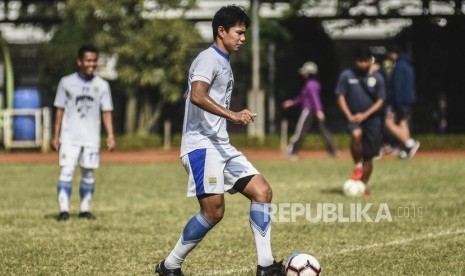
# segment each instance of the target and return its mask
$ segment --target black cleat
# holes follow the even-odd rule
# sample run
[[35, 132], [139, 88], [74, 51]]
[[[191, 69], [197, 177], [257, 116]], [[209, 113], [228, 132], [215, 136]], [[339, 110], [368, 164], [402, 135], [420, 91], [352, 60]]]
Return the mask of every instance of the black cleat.
[[279, 262], [273, 261], [273, 264], [269, 266], [265, 267], [263, 267], [259, 265], [257, 265], [257, 271], [256, 275], [259, 276], [285, 276], [285, 265], [284, 267], [283, 262], [282, 260]]
[[63, 211], [65, 212], [60, 212], [57, 218], [57, 221], [67, 221], [69, 218], [69, 212]]
[[164, 261], [163, 261], [155, 266], [155, 273], [157, 273], [161, 276], [184, 276], [180, 268], [174, 269], [167, 269], [164, 264]]
[[90, 220], [95, 220], [96, 218], [92, 213], [88, 212], [80, 212], [78, 216], [80, 218]]

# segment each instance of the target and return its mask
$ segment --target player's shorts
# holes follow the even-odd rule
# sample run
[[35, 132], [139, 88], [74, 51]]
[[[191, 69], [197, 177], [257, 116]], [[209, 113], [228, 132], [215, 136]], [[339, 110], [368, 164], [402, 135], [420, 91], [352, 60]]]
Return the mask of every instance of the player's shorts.
[[380, 151], [382, 142], [382, 124], [381, 119], [378, 115], [377, 117], [373, 117], [368, 119], [360, 124], [349, 124], [348, 128], [350, 132], [356, 129], [362, 129], [362, 141], [363, 149], [362, 156], [365, 158], [372, 158], [378, 155]]
[[412, 108], [409, 106], [403, 106], [399, 107], [387, 106], [385, 109], [385, 115], [386, 117], [393, 116], [394, 119], [396, 123], [397, 123], [402, 120], [406, 120], [409, 121], [411, 120]]
[[95, 169], [99, 167], [99, 147], [88, 147], [69, 145], [60, 145], [59, 156], [59, 166], [65, 166], [74, 167], [77, 163], [82, 167], [91, 169]]
[[187, 197], [200, 196], [207, 194], [224, 194], [225, 192], [234, 193], [238, 192], [232, 188], [238, 179], [248, 176], [259, 174], [258, 170], [252, 165], [242, 153], [233, 148], [226, 151], [219, 151], [216, 149], [197, 149], [181, 157], [182, 163], [188, 175], [188, 188]]

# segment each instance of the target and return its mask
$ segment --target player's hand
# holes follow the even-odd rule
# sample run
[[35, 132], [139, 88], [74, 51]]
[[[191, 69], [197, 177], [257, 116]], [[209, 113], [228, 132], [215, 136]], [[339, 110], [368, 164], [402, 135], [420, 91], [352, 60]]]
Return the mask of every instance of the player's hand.
[[234, 112], [232, 117], [231, 120], [232, 121], [237, 124], [247, 125], [247, 124], [252, 121], [253, 123], [257, 114], [250, 111], [246, 109], [243, 110], [239, 112]]
[[353, 122], [355, 123], [359, 123], [363, 122], [366, 118], [365, 114], [363, 113], [358, 113], [354, 115], [353, 118]]
[[325, 114], [321, 111], [317, 111], [316, 114], [317, 119], [321, 122], [324, 122], [325, 120]]
[[282, 103], [282, 108], [284, 109], [288, 109], [293, 106], [293, 101], [291, 100], [287, 100]]
[[59, 139], [60, 138], [54, 138], [52, 142], [52, 146], [55, 151], [58, 151], [59, 149], [60, 144]]
[[116, 144], [113, 136], [111, 136], [107, 138], [107, 146], [109, 151], [113, 151], [115, 148]]

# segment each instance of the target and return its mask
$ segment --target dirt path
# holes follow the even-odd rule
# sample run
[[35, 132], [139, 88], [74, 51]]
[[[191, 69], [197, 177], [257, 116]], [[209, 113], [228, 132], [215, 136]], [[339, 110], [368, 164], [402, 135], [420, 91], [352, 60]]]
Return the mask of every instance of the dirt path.
[[[159, 150], [148, 150], [144, 151], [124, 151], [120, 152], [116, 151], [111, 153], [104, 151], [101, 154], [101, 163], [146, 163], [169, 162], [179, 162], [179, 154], [178, 150], [167, 151]], [[42, 164], [58, 163], [58, 154], [55, 152], [48, 153], [30, 152], [0, 152], [0, 164], [5, 164], [44, 163]], [[461, 158], [465, 158], [465, 151], [419, 151], [413, 159], [438, 159]], [[274, 160], [286, 160], [280, 151], [273, 150], [243, 150], [244, 154], [251, 160], [259, 161]], [[300, 160], [311, 159], [321, 159], [329, 158], [325, 151], [304, 151], [299, 154]], [[336, 158], [341, 159], [350, 159], [350, 152], [344, 151]], [[393, 156], [387, 155], [382, 158], [396, 158]]]

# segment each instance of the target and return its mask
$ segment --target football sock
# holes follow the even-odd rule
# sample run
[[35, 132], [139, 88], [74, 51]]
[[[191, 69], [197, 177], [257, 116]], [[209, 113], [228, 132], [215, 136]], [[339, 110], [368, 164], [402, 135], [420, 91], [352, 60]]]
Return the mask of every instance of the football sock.
[[265, 267], [273, 264], [274, 259], [272, 255], [271, 244], [271, 227], [270, 208], [270, 204], [262, 203], [252, 202], [250, 209], [250, 225], [255, 239], [258, 261], [258, 265]]
[[93, 197], [95, 186], [95, 184], [93, 176], [93, 171], [90, 169], [81, 168], [82, 175], [82, 179], [80, 183], [80, 192], [81, 202], [80, 211], [83, 212], [89, 212], [90, 209], [90, 205]]
[[185, 258], [190, 251], [202, 240], [209, 230], [215, 226], [211, 222], [206, 219], [201, 213], [199, 213], [192, 217], [186, 225], [181, 236], [173, 249], [167, 258], [165, 259], [164, 264], [167, 269], [173, 269], [180, 268]]
[[406, 148], [413, 148], [415, 145], [415, 141], [411, 138], [409, 138], [405, 143]]
[[72, 182], [70, 181], [61, 181], [61, 179], [58, 183], [57, 188], [58, 200], [60, 211], [61, 212], [69, 212], [69, 199], [71, 195], [72, 191]]
[[87, 212], [90, 210], [90, 206], [94, 192], [94, 187], [95, 187], [94, 183], [86, 183], [82, 181], [81, 180], [80, 187], [80, 192], [81, 202], [80, 211], [83, 212]]

